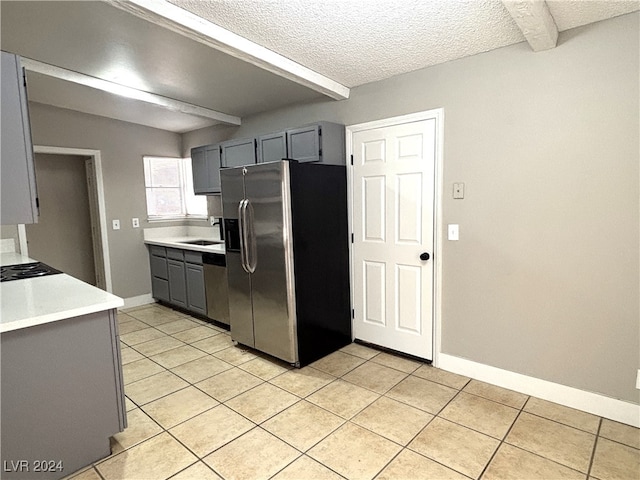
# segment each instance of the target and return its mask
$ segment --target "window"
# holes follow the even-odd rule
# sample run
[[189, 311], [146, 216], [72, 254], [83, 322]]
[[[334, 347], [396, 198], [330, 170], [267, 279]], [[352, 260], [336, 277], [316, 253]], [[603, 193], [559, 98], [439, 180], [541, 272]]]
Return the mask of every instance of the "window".
[[207, 218], [207, 204], [205, 196], [196, 196], [193, 192], [192, 167], [190, 158], [175, 158], [143, 156], [148, 218], [152, 220], [190, 218]]

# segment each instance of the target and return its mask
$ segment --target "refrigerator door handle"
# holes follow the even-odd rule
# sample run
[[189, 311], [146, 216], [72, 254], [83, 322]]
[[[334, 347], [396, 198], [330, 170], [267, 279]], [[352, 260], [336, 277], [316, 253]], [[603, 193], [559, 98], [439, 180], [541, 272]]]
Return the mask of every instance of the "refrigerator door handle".
[[247, 198], [244, 209], [244, 226], [246, 234], [245, 241], [245, 246], [246, 254], [245, 258], [246, 264], [246, 271], [249, 273], [254, 273], [256, 269], [257, 261], [256, 237], [254, 227], [254, 215], [253, 208], [250, 201]]
[[240, 258], [242, 267], [245, 272], [249, 273], [246, 258], [247, 253], [246, 242], [246, 218], [245, 216], [247, 199], [244, 199], [239, 202], [238, 207], [239, 230], [240, 250]]

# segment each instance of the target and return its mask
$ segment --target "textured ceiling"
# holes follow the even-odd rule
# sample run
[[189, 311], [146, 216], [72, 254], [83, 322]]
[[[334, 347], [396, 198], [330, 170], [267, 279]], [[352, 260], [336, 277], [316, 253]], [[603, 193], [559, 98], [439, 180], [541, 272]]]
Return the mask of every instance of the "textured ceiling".
[[[249, 39], [349, 87], [360, 85], [418, 69], [524, 41], [524, 37], [500, 0], [219, 0], [211, 1], [189, 0], [169, 0], [175, 4], [222, 27]], [[555, 0], [547, 3], [561, 31], [637, 10], [640, 6], [638, 1], [590, 0]]]
[[[172, 0], [168, 2], [154, 1], [166, 6], [172, 3], [344, 85], [352, 87], [444, 62], [524, 41], [524, 37], [500, 0]], [[92, 1], [1, 1], [1, 49], [51, 65], [205, 108], [242, 117], [296, 103], [312, 102], [325, 97], [317, 91], [176, 32], [104, 2]], [[29, 96], [34, 101], [178, 132], [215, 124], [215, 120], [161, 108], [53, 77], [30, 72]], [[560, 31], [640, 10], [640, 0], [547, 0], [549, 9]]]

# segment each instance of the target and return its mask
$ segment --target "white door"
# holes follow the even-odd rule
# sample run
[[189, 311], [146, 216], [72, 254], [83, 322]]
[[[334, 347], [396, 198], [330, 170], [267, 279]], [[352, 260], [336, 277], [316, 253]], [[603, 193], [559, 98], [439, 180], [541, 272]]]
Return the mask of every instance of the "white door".
[[352, 135], [353, 168], [351, 173], [352, 183], [352, 202], [354, 242], [352, 246], [353, 272], [354, 334], [357, 339], [429, 360], [433, 360], [434, 199], [436, 140], [436, 118], [389, 126], [354, 131]]

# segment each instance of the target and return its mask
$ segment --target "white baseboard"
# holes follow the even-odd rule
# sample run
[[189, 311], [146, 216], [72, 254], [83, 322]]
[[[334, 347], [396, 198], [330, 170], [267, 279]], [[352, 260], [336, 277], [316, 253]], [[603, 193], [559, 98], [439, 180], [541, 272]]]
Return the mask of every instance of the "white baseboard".
[[140, 295], [140, 296], [125, 298], [124, 301], [124, 305], [122, 308], [126, 309], [153, 303], [155, 303], [155, 301], [151, 294]]
[[505, 370], [447, 354], [441, 353], [438, 357], [438, 368], [495, 385], [583, 411], [635, 427], [640, 427], [640, 405], [620, 400], [594, 393]]

